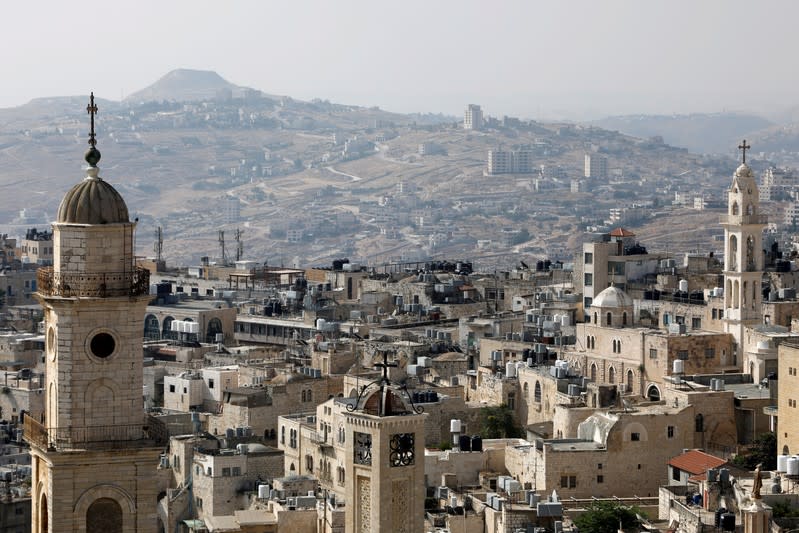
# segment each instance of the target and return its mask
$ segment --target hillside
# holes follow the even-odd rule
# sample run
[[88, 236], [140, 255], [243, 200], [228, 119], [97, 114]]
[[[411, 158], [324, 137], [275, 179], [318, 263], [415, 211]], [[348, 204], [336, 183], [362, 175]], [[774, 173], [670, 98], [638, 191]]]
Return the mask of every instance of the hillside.
[[195, 101], [214, 98], [220, 90], [227, 89], [234, 91], [239, 90], [240, 87], [227, 81], [214, 71], [183, 69], [174, 69], [149, 86], [133, 93], [125, 98], [125, 102], [134, 103], [156, 101]]

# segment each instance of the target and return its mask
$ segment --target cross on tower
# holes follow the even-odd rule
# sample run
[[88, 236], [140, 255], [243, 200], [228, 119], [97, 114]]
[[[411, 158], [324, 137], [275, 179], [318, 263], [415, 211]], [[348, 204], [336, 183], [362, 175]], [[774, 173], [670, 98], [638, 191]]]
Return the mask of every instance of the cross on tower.
[[747, 163], [746, 162], [746, 150], [751, 148], [751, 146], [747, 144], [745, 138], [742, 142], [742, 144], [738, 146], [738, 149], [742, 151], [743, 156], [742, 154], [743, 164]]
[[90, 97], [90, 102], [86, 109], [90, 115], [91, 119], [91, 124], [88, 144], [95, 148], [96, 144], [94, 118], [98, 110], [97, 106], [95, 105], [93, 92], [91, 92]]
[[392, 367], [398, 367], [398, 363], [388, 363], [388, 352], [383, 350], [382, 354], [383, 362], [375, 363], [373, 367], [379, 367], [383, 369], [382, 383], [388, 384], [390, 382], [388, 378], [388, 369]]

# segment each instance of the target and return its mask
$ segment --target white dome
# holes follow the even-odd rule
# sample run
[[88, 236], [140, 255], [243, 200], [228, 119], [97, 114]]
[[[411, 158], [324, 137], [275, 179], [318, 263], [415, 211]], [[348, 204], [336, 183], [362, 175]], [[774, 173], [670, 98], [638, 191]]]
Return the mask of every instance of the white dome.
[[628, 308], [633, 307], [633, 299], [622, 290], [614, 286], [610, 286], [598, 294], [592, 301], [592, 307], [603, 308]]

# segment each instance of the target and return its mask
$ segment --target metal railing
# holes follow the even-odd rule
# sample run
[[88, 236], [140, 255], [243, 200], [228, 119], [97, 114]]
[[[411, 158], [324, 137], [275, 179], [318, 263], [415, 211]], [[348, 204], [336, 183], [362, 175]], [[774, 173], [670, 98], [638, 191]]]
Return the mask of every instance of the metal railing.
[[121, 443], [142, 442], [151, 442], [155, 445], [164, 445], [168, 440], [169, 436], [167, 428], [162, 422], [147, 414], [145, 424], [109, 425], [82, 427], [52, 428], [45, 427], [29, 414], [24, 417], [24, 438], [30, 443], [45, 449], [99, 449], [112, 448]]
[[44, 267], [37, 270], [37, 291], [44, 296], [73, 297], [112, 297], [145, 295], [149, 293], [149, 286], [150, 272], [146, 269], [135, 267], [131, 271], [123, 272], [86, 273], [55, 272], [53, 267]]

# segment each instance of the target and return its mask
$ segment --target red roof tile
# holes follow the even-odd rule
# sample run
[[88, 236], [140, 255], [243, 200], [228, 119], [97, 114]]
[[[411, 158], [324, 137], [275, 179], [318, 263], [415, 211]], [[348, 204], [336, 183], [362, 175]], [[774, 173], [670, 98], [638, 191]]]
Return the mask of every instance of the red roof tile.
[[614, 229], [610, 232], [610, 236], [617, 237], [631, 237], [635, 236], [635, 234], [624, 228], [620, 227]]
[[668, 464], [671, 466], [694, 475], [705, 473], [708, 469], [718, 467], [726, 463], [724, 459], [719, 458], [698, 450], [691, 450], [671, 459]]

